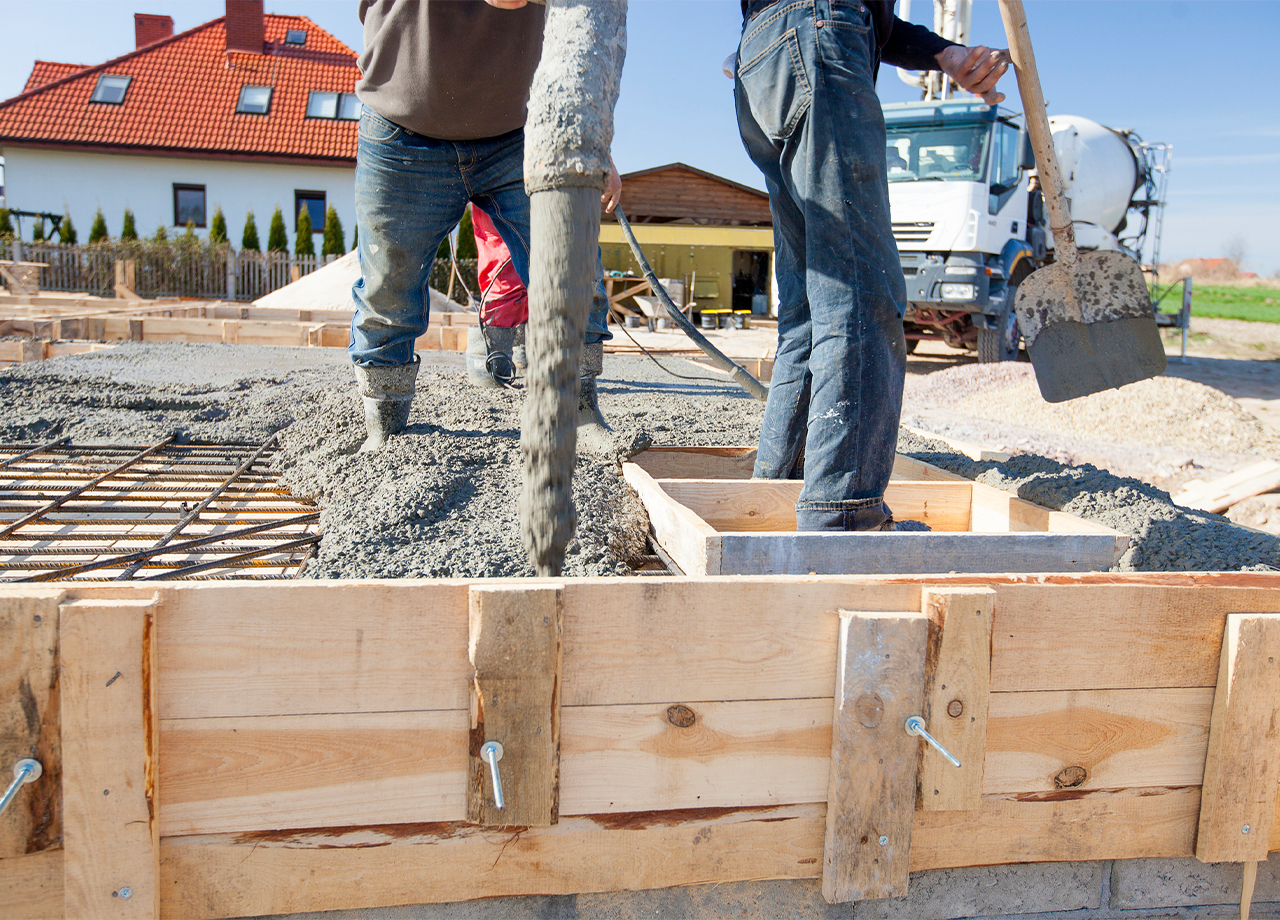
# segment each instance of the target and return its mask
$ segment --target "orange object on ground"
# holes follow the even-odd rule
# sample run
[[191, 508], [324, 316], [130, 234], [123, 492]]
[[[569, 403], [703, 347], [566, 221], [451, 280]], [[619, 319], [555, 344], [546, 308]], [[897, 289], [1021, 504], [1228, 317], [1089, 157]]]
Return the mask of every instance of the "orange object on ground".
[[510, 260], [510, 252], [487, 214], [472, 204], [472, 218], [478, 255], [477, 278], [481, 296], [488, 288], [488, 294], [481, 308], [481, 314], [485, 324], [497, 327], [512, 327], [528, 322], [528, 298], [527, 291]]

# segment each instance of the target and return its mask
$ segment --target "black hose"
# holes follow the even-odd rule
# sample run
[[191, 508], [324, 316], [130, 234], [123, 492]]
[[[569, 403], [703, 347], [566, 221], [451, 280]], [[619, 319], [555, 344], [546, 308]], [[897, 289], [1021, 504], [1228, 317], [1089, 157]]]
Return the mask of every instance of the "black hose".
[[717, 366], [728, 373], [730, 377], [755, 399], [766, 400], [768, 393], [767, 387], [709, 342], [672, 301], [645, 257], [622, 210], [619, 206], [614, 212], [635, 258], [655, 294], [665, 307], [671, 318]]

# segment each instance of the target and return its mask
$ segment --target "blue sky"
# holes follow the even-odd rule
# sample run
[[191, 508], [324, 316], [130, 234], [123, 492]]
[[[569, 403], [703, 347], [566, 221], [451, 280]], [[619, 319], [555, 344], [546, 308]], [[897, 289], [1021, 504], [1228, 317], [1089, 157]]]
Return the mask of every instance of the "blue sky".
[[[1166, 261], [1195, 256], [1219, 257], [1238, 236], [1245, 241], [1245, 267], [1266, 276], [1280, 271], [1280, 107], [1275, 91], [1280, 84], [1280, 2], [1276, 0], [1027, 0], [1027, 13], [1050, 113], [1083, 115], [1110, 126], [1132, 128], [1149, 141], [1165, 141], [1175, 145], [1162, 255]], [[719, 71], [720, 62], [735, 46], [741, 21], [737, 0], [631, 0], [628, 49], [613, 155], [623, 172], [679, 161], [761, 188], [761, 178], [742, 150], [733, 116], [732, 85]], [[94, 64], [133, 48], [133, 12], [168, 14], [181, 31], [223, 14], [222, 0], [0, 0], [0, 19], [6, 39], [6, 53], [0, 57], [0, 99], [19, 92], [35, 58]], [[362, 45], [355, 0], [266, 0], [268, 12], [306, 15], [358, 51]], [[973, 40], [1003, 47], [1003, 32], [995, 0], [974, 0]], [[891, 68], [883, 69], [879, 89], [883, 101], [907, 101], [916, 97]], [[1009, 107], [1021, 109], [1012, 75], [1001, 81]], [[914, 0], [913, 19], [932, 22], [932, 3]]]

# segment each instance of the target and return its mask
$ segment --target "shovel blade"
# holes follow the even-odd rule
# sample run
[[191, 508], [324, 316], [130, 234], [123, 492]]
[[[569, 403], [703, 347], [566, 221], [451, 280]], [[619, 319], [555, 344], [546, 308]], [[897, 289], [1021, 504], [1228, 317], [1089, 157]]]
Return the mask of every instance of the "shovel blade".
[[1015, 307], [1043, 398], [1049, 402], [1060, 402], [1160, 375], [1166, 369], [1167, 361], [1141, 268], [1134, 260], [1117, 252], [1091, 252], [1081, 254], [1075, 273], [1069, 276], [1059, 263], [1034, 272], [1020, 285]]

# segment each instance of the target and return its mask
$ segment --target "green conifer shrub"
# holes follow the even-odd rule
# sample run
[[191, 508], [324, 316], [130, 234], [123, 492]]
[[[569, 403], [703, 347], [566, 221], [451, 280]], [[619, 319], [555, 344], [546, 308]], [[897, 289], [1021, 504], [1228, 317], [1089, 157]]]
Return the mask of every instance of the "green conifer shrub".
[[287, 232], [281, 209], [277, 206], [270, 223], [268, 237], [267, 248], [269, 252], [288, 252]]
[[249, 211], [247, 215], [241, 242], [241, 249], [256, 252], [260, 252], [260, 245], [258, 233], [253, 212]]
[[305, 204], [300, 207], [297, 219], [296, 229], [295, 255], [304, 256], [315, 256], [315, 249], [313, 235], [313, 228], [308, 208]]

